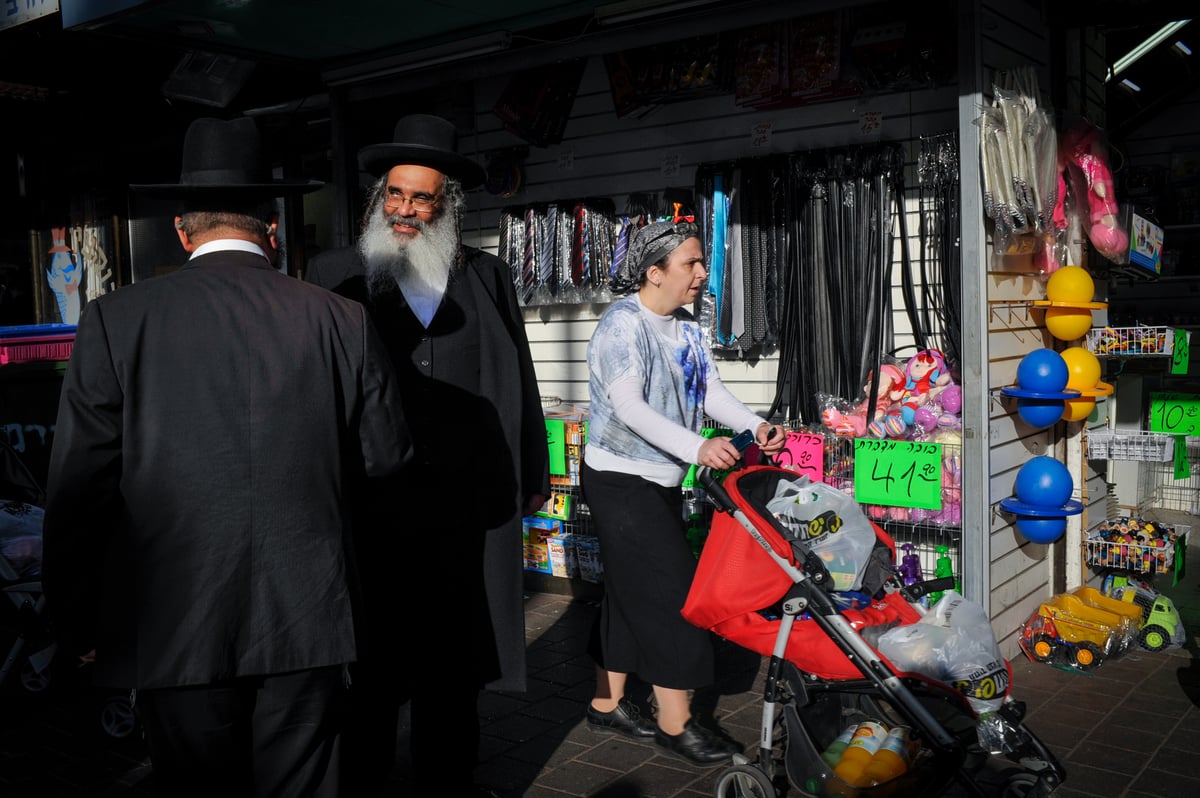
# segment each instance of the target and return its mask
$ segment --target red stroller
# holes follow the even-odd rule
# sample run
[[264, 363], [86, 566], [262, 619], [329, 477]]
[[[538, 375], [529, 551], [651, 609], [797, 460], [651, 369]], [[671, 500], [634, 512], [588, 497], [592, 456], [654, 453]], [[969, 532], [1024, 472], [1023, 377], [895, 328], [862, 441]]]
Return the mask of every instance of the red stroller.
[[[899, 671], [868, 643], [888, 628], [915, 623], [923, 616], [917, 602], [926, 592], [953, 588], [952, 578], [902, 587], [895, 568], [895, 543], [871, 521], [876, 539], [861, 579], [861, 593], [871, 598], [868, 606], [847, 606], [847, 593], [836, 591], [826, 561], [766, 507], [784, 480], [795, 482], [799, 475], [775, 466], [752, 466], [731, 473], [721, 482], [702, 470], [699, 479], [717, 509], [683, 613], [690, 622], [769, 657], [758, 760], [741, 756], [717, 778], [716, 797], [778, 798], [788, 791], [779, 778], [781, 763], [789, 784], [805, 796], [1002, 796], [1008, 798], [1049, 795], [1065, 778], [1064, 770], [1037, 737], [1023, 725], [1024, 704], [1007, 696], [1008, 673], [993, 681], [996, 710], [979, 715], [963, 689], [923, 675]], [[909, 727], [921, 750], [905, 773], [873, 786], [857, 787], [841, 779], [821, 754], [848, 724], [872, 719]], [[773, 751], [777, 741], [783, 749], [782, 764]]]

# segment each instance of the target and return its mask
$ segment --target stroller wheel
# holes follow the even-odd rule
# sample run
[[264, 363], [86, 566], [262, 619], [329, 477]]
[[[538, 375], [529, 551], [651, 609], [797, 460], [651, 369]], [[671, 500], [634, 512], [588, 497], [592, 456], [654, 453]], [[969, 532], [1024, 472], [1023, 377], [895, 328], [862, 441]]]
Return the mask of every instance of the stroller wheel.
[[777, 798], [777, 792], [770, 778], [759, 768], [753, 765], [734, 765], [722, 773], [716, 784], [714, 793], [716, 798]]
[[114, 738], [122, 739], [129, 736], [136, 727], [136, 717], [128, 699], [123, 696], [111, 696], [103, 704], [100, 711], [100, 722], [105, 733]]
[[1042, 793], [1038, 792], [1038, 779], [1036, 775], [1031, 773], [1019, 773], [1012, 776], [1006, 781], [1000, 794], [1000, 798], [1031, 798]]
[[31, 660], [26, 659], [22, 665], [19, 676], [22, 686], [27, 690], [31, 692], [39, 693], [43, 691], [49, 686], [50, 680], [50, 674], [48, 669], [38, 669]]

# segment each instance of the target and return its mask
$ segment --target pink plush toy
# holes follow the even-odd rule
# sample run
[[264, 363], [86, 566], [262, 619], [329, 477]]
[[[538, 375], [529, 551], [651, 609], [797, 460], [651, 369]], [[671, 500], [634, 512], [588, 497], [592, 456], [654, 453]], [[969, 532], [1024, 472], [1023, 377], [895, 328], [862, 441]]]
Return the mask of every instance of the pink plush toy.
[[880, 367], [880, 374], [875, 411], [868, 422], [866, 405], [869, 400], [870, 384], [873, 374], [869, 375], [864, 390], [865, 398], [851, 410], [844, 413], [831, 403], [822, 413], [822, 423], [838, 436], [855, 438], [869, 435], [874, 438], [897, 437], [904, 433], [905, 425], [900, 421], [897, 403], [904, 393], [904, 375], [896, 365], [885, 364]]
[[930, 421], [930, 413], [922, 413], [918, 421], [918, 410], [934, 402], [952, 383], [952, 378], [946, 366], [942, 353], [935, 349], [927, 349], [916, 353], [906, 364], [905, 371], [904, 391], [901, 401], [901, 419], [909, 426], [920, 424], [923, 430], [925, 423], [930, 423], [929, 429], [936, 425], [939, 414], [934, 413]]
[[1098, 251], [1107, 258], [1114, 261], [1121, 260], [1128, 248], [1128, 235], [1120, 224], [1112, 174], [1107, 162], [1107, 155], [1098, 129], [1087, 123], [1080, 123], [1066, 132], [1061, 145], [1064, 162], [1080, 171], [1086, 180], [1087, 188], [1087, 201], [1090, 211], [1089, 238]]

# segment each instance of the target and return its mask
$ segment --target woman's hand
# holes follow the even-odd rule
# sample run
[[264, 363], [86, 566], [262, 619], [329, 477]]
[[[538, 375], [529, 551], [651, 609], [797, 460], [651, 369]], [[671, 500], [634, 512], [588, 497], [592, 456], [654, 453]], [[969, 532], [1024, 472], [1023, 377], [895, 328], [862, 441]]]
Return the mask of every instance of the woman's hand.
[[705, 466], [717, 470], [726, 470], [732, 468], [739, 461], [741, 454], [728, 437], [713, 437], [706, 440], [700, 447], [698, 451], [698, 465]]
[[782, 450], [786, 442], [786, 432], [782, 426], [764, 423], [759, 426], [756, 432], [756, 441], [761, 452], [765, 455], [773, 455]]

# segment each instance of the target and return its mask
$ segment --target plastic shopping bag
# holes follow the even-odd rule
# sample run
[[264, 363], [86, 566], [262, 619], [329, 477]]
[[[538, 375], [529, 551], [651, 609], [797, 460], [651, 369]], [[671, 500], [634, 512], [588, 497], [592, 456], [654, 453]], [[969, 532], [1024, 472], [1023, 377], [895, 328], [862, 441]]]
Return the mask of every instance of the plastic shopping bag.
[[997, 709], [1003, 702], [1009, 688], [1010, 678], [1007, 664], [1000, 651], [986, 612], [982, 606], [950, 589], [919, 622], [889, 630], [879, 637], [877, 649], [899, 669], [924, 674], [951, 685], [963, 693], [978, 715]]
[[792, 538], [804, 542], [824, 563], [832, 578], [833, 588], [840, 591], [859, 590], [876, 541], [874, 529], [852, 497], [825, 483], [813, 481], [806, 475], [793, 479], [779, 479], [774, 497], [765, 506]]

